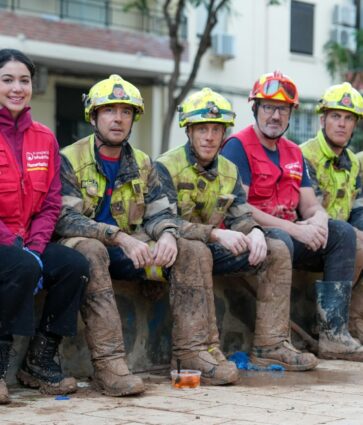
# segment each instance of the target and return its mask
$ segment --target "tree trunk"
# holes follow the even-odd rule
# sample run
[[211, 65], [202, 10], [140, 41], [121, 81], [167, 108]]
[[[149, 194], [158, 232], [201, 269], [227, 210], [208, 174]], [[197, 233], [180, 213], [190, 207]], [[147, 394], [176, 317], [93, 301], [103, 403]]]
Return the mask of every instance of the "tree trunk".
[[[180, 74], [180, 67], [181, 57], [184, 50], [184, 46], [179, 37], [182, 14], [185, 4], [185, 0], [179, 0], [177, 4], [177, 11], [174, 17], [169, 13], [169, 6], [172, 0], [165, 0], [163, 11], [169, 29], [170, 47], [174, 57], [174, 68], [168, 84], [168, 105], [166, 115], [163, 121], [163, 128], [161, 148], [161, 152], [167, 151], [169, 147], [169, 142], [172, 124], [178, 104], [180, 104], [193, 86], [202, 58], [209, 47], [210, 47], [211, 33], [217, 22], [218, 12], [229, 4], [229, 0], [210, 0], [206, 6], [208, 13], [205, 26], [199, 44], [198, 48], [192, 63], [192, 68], [186, 82], [178, 89], [178, 85]], [[176, 96], [174, 93], [179, 90]]]
[[166, 114], [163, 121], [162, 136], [161, 148], [161, 152], [159, 153], [162, 153], [166, 152], [169, 148], [170, 137], [173, 120], [175, 114], [176, 108], [175, 102], [173, 102], [173, 105], [168, 105], [167, 113]]

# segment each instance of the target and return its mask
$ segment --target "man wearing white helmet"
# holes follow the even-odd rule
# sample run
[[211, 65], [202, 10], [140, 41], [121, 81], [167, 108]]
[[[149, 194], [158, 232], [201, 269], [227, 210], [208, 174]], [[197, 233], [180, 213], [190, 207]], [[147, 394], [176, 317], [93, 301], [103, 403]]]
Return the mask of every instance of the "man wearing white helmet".
[[[300, 352], [291, 344], [289, 336], [289, 322], [291, 279], [291, 264], [289, 252], [285, 244], [277, 239], [270, 238], [266, 231], [252, 218], [236, 165], [218, 154], [227, 127], [233, 126], [235, 116], [230, 101], [207, 87], [187, 97], [179, 108], [179, 125], [186, 128], [187, 143], [163, 154], [155, 161], [161, 180], [171, 202], [181, 219], [180, 233], [184, 238], [198, 239], [207, 244], [213, 255], [213, 274], [219, 275], [232, 273], [253, 274], [257, 276], [256, 301], [256, 322], [251, 356], [254, 363], [263, 366], [278, 364], [290, 371], [302, 371], [314, 368], [317, 364], [317, 360], [313, 354]], [[214, 342], [218, 342], [218, 330], [210, 325], [211, 354], [222, 363], [227, 361]], [[205, 278], [212, 280], [212, 269], [205, 268]], [[194, 366], [187, 363], [188, 367]]]
[[320, 114], [321, 129], [314, 138], [309, 140], [300, 146], [308, 166], [311, 181], [317, 197], [331, 218], [347, 221], [354, 226], [357, 237], [356, 271], [353, 283], [357, 284], [354, 288], [350, 307], [349, 324], [350, 333], [363, 343], [363, 286], [361, 282], [357, 282], [363, 267], [363, 199], [358, 158], [348, 147], [359, 119], [363, 116], [363, 99], [360, 93], [347, 82], [340, 84], [329, 87], [319, 101], [315, 112]]
[[315, 282], [319, 336], [318, 357], [356, 361], [363, 361], [363, 346], [350, 335], [348, 328], [349, 304], [355, 263], [356, 241], [354, 230], [348, 223], [330, 218], [315, 196], [300, 148], [282, 135], [288, 130], [290, 117], [293, 109], [298, 107], [298, 92], [295, 84], [288, 76], [277, 71], [261, 76], [254, 85], [248, 99], [253, 102], [252, 109], [256, 122], [227, 139], [222, 154], [237, 164], [242, 176], [244, 187], [248, 195], [248, 201], [252, 207], [253, 216], [260, 225], [275, 228], [280, 239], [289, 247], [293, 268], [323, 273], [323, 279]]
[[202, 381], [214, 385], [233, 383], [238, 379], [238, 372], [234, 364], [208, 363], [208, 325], [216, 321], [214, 311], [209, 315], [207, 300], [213, 297], [213, 286], [204, 279], [200, 257], [208, 261], [209, 250], [202, 243], [179, 238], [177, 221], [148, 156], [128, 143], [134, 121], [138, 121], [144, 110], [143, 98], [137, 88], [117, 75], [113, 75], [93, 86], [85, 98], [85, 119], [93, 126], [93, 134], [63, 149], [61, 175], [63, 187], [63, 207], [56, 231], [63, 238], [61, 242], [83, 253], [90, 263], [90, 278], [81, 312], [85, 325], [85, 332], [94, 369], [94, 383], [102, 393], [113, 396], [136, 394], [144, 391], [144, 384], [140, 378], [131, 374], [126, 364], [121, 322], [116, 305], [111, 279], [153, 279], [168, 280], [170, 285], [170, 300], [173, 325], [172, 333], [174, 358], [182, 360], [188, 358], [194, 368], [202, 371]]

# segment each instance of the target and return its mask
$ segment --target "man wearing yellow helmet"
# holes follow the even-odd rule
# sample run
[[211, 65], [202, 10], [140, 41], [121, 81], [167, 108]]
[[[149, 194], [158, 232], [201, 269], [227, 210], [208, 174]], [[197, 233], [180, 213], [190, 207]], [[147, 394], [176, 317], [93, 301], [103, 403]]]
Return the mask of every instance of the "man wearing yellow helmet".
[[221, 153], [237, 164], [253, 212], [253, 216], [260, 225], [276, 228], [280, 239], [284, 241], [289, 248], [294, 268], [311, 271], [323, 271], [323, 279], [315, 283], [319, 328], [319, 357], [324, 358], [333, 358], [357, 361], [363, 361], [363, 347], [351, 337], [347, 328], [350, 296], [353, 277], [356, 246], [354, 230], [348, 223], [336, 220], [330, 220], [328, 215], [316, 197], [310, 181], [300, 148], [284, 137], [283, 133], [287, 130], [292, 109], [298, 105], [298, 94], [294, 82], [287, 76], [276, 72], [262, 75], [253, 88], [248, 99], [254, 102], [252, 108], [256, 123], [233, 135], [228, 139]]
[[[173, 321], [173, 351], [179, 356], [194, 358], [202, 357], [207, 348], [207, 307], [206, 300], [213, 296], [213, 287], [205, 284], [197, 254], [208, 251], [201, 242], [178, 239], [178, 226], [170, 205], [148, 156], [128, 143], [133, 123], [139, 119], [144, 110], [143, 98], [137, 88], [117, 75], [112, 75], [93, 86], [85, 98], [85, 119], [91, 123], [94, 130], [93, 134], [63, 149], [61, 175], [63, 187], [63, 207], [56, 231], [64, 238], [61, 242], [83, 253], [90, 263], [91, 274], [81, 312], [86, 325], [85, 332], [94, 369], [94, 383], [102, 393], [113, 396], [136, 394], [144, 391], [144, 384], [140, 378], [131, 374], [126, 365], [121, 323], [116, 304], [111, 279], [142, 279], [169, 280], [171, 310]], [[226, 367], [222, 370], [213, 366], [208, 369], [207, 383], [222, 384], [234, 382], [238, 377], [236, 368]]]
[[[222, 96], [208, 88], [204, 88], [188, 97], [179, 108], [179, 126], [185, 127], [188, 140], [186, 144], [169, 151], [159, 157], [156, 163], [162, 182], [171, 203], [175, 206], [181, 219], [180, 234], [187, 238], [199, 240], [207, 244], [213, 255], [213, 263], [209, 268], [205, 266], [205, 277], [212, 280], [212, 267], [215, 275], [242, 272], [256, 274], [258, 279], [255, 330], [252, 353], [252, 360], [259, 365], [266, 366], [273, 364], [281, 364], [286, 370], [301, 371], [311, 369], [317, 365], [317, 360], [313, 354], [300, 352], [293, 347], [289, 338], [289, 318], [291, 279], [291, 263], [286, 245], [279, 240], [265, 236], [265, 230], [254, 221], [242, 187], [237, 168], [234, 164], [218, 154], [227, 127], [233, 126], [235, 116], [230, 102]], [[210, 354], [219, 364], [227, 362], [218, 346], [218, 330], [210, 326]], [[187, 367], [194, 368], [194, 363], [186, 360]]]
[[[316, 110], [320, 115], [321, 129], [314, 138], [301, 145], [302, 151], [307, 163], [313, 187], [318, 198], [331, 218], [347, 221], [354, 226], [357, 237], [356, 274], [353, 283], [358, 279], [363, 267], [363, 202], [359, 161], [357, 157], [348, 147], [358, 120], [363, 116], [363, 99], [360, 93], [347, 82], [332, 86], [327, 89], [317, 106]], [[349, 326], [351, 334], [363, 343], [363, 286], [359, 281], [353, 290], [350, 309]]]

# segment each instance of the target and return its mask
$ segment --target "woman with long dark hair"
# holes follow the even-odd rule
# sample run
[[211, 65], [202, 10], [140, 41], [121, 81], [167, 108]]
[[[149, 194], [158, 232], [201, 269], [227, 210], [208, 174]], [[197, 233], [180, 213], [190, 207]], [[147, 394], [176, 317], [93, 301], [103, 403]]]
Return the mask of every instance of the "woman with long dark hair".
[[[32, 96], [32, 81], [35, 71], [33, 62], [22, 52], [12, 49], [0, 49], [0, 56], [0, 404], [10, 403], [5, 377], [8, 368], [13, 335], [31, 336], [29, 347], [17, 377], [22, 384], [49, 394], [63, 394], [77, 391], [76, 379], [64, 377], [59, 363], [54, 360], [62, 337], [74, 335], [77, 329], [77, 315], [84, 287], [88, 279], [88, 264], [84, 257], [72, 249], [51, 242], [51, 238], [61, 207], [61, 186], [59, 174], [60, 161], [58, 144], [52, 132], [45, 126], [32, 120], [29, 104]], [[34, 294], [42, 290], [46, 292], [43, 310], [39, 323], [35, 324], [34, 309]]]

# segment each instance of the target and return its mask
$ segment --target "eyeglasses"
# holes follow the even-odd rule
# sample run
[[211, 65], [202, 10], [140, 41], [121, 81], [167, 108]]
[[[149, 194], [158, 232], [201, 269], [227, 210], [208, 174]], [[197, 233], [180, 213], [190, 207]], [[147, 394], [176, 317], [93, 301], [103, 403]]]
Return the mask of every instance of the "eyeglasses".
[[293, 100], [297, 97], [297, 91], [295, 86], [291, 82], [278, 79], [270, 79], [263, 84], [262, 89], [263, 94], [267, 97], [271, 97], [275, 95], [279, 92], [288, 99]]
[[286, 116], [290, 114], [291, 108], [290, 106], [281, 105], [263, 104], [259, 106], [261, 106], [263, 110], [266, 115], [270, 115], [272, 116], [275, 112], [277, 109], [281, 116]]

